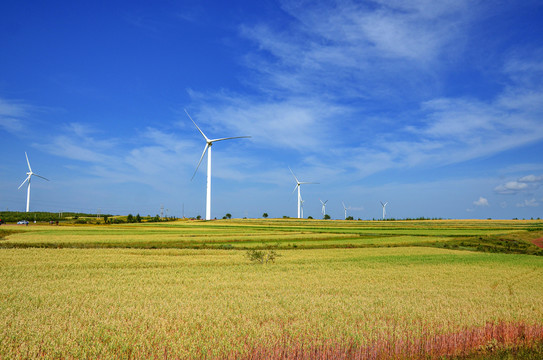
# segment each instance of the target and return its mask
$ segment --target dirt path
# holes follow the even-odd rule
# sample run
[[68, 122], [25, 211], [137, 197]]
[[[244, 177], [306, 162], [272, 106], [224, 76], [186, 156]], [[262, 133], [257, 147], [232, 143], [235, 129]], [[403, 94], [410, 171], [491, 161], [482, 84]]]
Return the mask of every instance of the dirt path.
[[543, 237], [541, 238], [540, 238], [532, 240], [531, 241], [533, 244], [541, 248], [543, 248]]

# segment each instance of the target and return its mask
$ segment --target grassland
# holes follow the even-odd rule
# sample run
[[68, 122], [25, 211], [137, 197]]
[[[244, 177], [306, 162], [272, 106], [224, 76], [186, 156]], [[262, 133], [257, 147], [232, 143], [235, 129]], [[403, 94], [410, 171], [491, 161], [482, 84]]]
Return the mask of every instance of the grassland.
[[[468, 353], [483, 356], [499, 351], [511, 352], [515, 347], [540, 349], [543, 338], [543, 257], [527, 255], [531, 239], [541, 236], [542, 222], [525, 221], [345, 222], [261, 220], [229, 221], [103, 226], [33, 226], [17, 228], [0, 242], [0, 358], [272, 358], [334, 358], [339, 357], [384, 358], [388, 355], [407, 356], [399, 345], [417, 350], [412, 357], [425, 358]], [[258, 265], [247, 260], [245, 249], [273, 247], [280, 256], [274, 264]], [[451, 247], [462, 242], [501, 242], [490, 247], [495, 253]], [[507, 242], [526, 244], [525, 253], [507, 253]]]

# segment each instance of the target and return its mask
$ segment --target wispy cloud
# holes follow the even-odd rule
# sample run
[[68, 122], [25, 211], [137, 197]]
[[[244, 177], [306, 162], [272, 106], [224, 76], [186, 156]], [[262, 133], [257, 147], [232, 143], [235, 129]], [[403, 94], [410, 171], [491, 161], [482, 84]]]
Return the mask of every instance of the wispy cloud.
[[115, 156], [108, 153], [113, 149], [117, 141], [111, 138], [101, 139], [97, 139], [92, 135], [99, 131], [92, 128], [88, 125], [77, 123], [70, 123], [65, 126], [47, 142], [42, 142], [36, 145], [48, 153], [65, 158], [92, 163], [113, 163]]
[[389, 98], [420, 93], [433, 88], [435, 81], [431, 81], [438, 66], [437, 60], [446, 54], [451, 59], [462, 49], [463, 35], [472, 16], [478, 12], [477, 6], [466, 1], [446, 2], [417, 1], [395, 2], [376, 1], [371, 3], [340, 1], [330, 3], [294, 2], [284, 1], [282, 5], [283, 10], [294, 20], [285, 27], [278, 28], [277, 24], [263, 23], [241, 26], [241, 34], [256, 43], [256, 51], [247, 55], [246, 64], [260, 74], [257, 83], [259, 88], [264, 91], [281, 89], [291, 94], [318, 93], [335, 98], [349, 97], [361, 99]]
[[[250, 132], [256, 144], [264, 143], [271, 147], [294, 150], [315, 160], [314, 165], [324, 169], [333, 167], [353, 170], [358, 178], [390, 168], [452, 164], [491, 155], [539, 141], [543, 138], [540, 116], [543, 111], [543, 86], [532, 81], [529, 87], [525, 80], [543, 58], [537, 50], [523, 57], [514, 54], [504, 61], [500, 75], [507, 79], [506, 86], [501, 86], [494, 97], [459, 96], [455, 97], [432, 96], [443, 66], [442, 57], [463, 56], [464, 46], [472, 22], [485, 10], [466, 1], [435, 2], [422, 0], [404, 2], [375, 1], [370, 5], [346, 1], [324, 4], [282, 2], [282, 9], [295, 20], [280, 28], [272, 23], [243, 24], [240, 29], [241, 35], [253, 41], [256, 47], [245, 56], [245, 65], [253, 71], [247, 85], [259, 91], [247, 95], [242, 93], [209, 93], [189, 92], [202, 120], [241, 133]], [[398, 106], [408, 97], [418, 108]], [[377, 117], [374, 109], [382, 111]]]
[[531, 199], [527, 199], [520, 203], [517, 203], [516, 206], [519, 207], [537, 207], [540, 205], [538, 201], [534, 198]]
[[0, 97], [0, 128], [2, 128], [6, 131], [12, 133], [21, 133], [25, 128], [25, 121], [29, 114], [32, 108], [31, 106], [23, 102], [4, 99]]

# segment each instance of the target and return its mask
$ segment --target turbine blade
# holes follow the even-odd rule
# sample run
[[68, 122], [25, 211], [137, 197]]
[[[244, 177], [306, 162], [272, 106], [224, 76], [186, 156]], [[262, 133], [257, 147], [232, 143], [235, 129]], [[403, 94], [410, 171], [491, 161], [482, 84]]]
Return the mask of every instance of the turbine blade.
[[186, 109], [184, 109], [184, 110], [189, 118], [190, 118], [193, 123], [199, 131], [206, 141], [207, 142], [209, 143], [210, 141], [207, 137], [194, 121], [190, 116]]
[[301, 182], [298, 184], [318, 184], [320, 183], [314, 182]]
[[206, 143], [205, 147], [204, 148], [203, 152], [199, 161], [196, 169], [191, 179], [191, 182], [193, 178], [194, 178], [199, 167], [208, 148], [209, 147], [209, 143]]
[[300, 183], [293, 172], [289, 166], [289, 169], [295, 179], [297, 183], [297, 184], [301, 184]]
[[48, 181], [50, 180], [46, 178], [35, 173], [31, 174], [33, 175], [43, 179], [47, 181]]
[[238, 136], [236, 137], [228, 137], [224, 138], [214, 139], [208, 140], [211, 142], [215, 142], [231, 139], [247, 138], [251, 138], [251, 136]]
[[32, 172], [28, 157], [26, 152], [25, 151], [25, 155], [28, 166], [30, 172]]
[[342, 202], [342, 204], [345, 210], [346, 210], [346, 208], [344, 202]]
[[323, 202], [325, 203], [323, 204], [326, 204], [328, 200], [327, 200]]
[[297, 189], [299, 185], [300, 184], [296, 184], [296, 185], [292, 193], [294, 193]]
[[19, 189], [29, 180], [30, 176], [30, 174], [21, 184], [18, 188]]

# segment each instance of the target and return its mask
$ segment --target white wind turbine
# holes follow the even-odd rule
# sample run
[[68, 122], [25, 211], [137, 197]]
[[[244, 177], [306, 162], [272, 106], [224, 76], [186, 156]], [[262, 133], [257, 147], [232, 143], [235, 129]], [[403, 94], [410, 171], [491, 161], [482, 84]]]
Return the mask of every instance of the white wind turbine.
[[296, 185], [293, 191], [294, 194], [294, 191], [298, 190], [298, 218], [304, 217], [303, 216], [302, 210], [301, 208], [302, 204], [302, 200], [301, 195], [300, 188], [302, 184], [317, 184], [319, 183], [311, 182], [300, 182], [289, 167], [289, 169], [295, 179], [296, 183]]
[[344, 218], [346, 221], [347, 217], [347, 211], [348, 209], [345, 205], [343, 201], [342, 203], [344, 210]]
[[389, 202], [382, 203], [384, 202], [380, 202], [382, 206], [383, 213], [382, 216], [384, 220], [386, 216], [386, 207], [388, 203]]
[[323, 217], [326, 215], [326, 209], [325, 211], [326, 205], [326, 204], [328, 200], [325, 200], [323, 203], [323, 201], [319, 199], [320, 203], [321, 201], [322, 206], [322, 210], [321, 210]]
[[18, 189], [19, 189], [26, 183], [24, 182], [28, 182], [27, 193], [26, 212], [30, 212], [29, 211], [30, 193], [31, 179], [32, 176], [36, 176], [45, 180], [50, 181], [44, 177], [37, 174], [32, 171], [27, 154], [25, 151], [25, 155], [28, 166], [29, 172], [25, 173], [28, 175], [26, 179], [22, 182]]
[[216, 142], [230, 139], [245, 138], [249, 138], [252, 136], [242, 136], [232, 137], [213, 139], [209, 139], [203, 132], [196, 124], [185, 109], [186, 113], [204, 138], [206, 142], [203, 152], [196, 169], [191, 179], [192, 180], [196, 174], [196, 173], [207, 150], [208, 153], [207, 174], [207, 181], [206, 204], [206, 220], [211, 220], [211, 148], [214, 142]]

